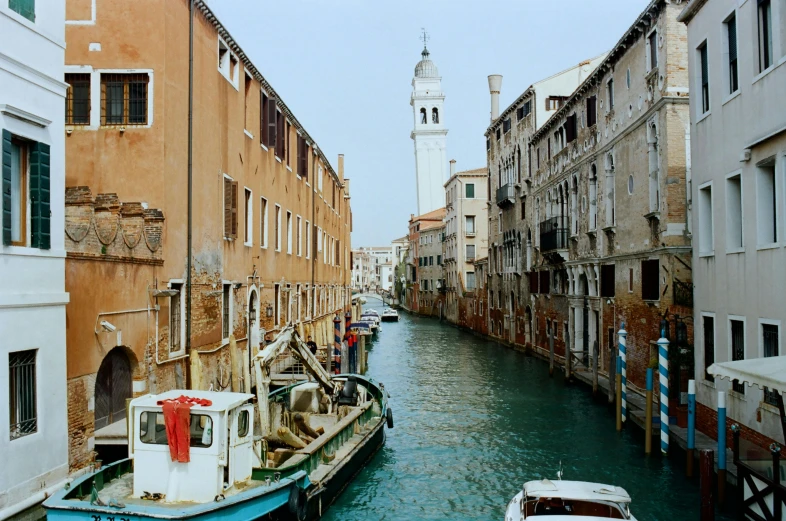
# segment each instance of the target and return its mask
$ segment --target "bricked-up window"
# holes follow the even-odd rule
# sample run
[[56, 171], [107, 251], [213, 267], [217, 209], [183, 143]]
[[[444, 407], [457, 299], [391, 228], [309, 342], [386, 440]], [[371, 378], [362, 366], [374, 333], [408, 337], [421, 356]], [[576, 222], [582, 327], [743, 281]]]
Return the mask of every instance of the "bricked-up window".
[[577, 137], [577, 116], [575, 112], [566, 118], [565, 129], [565, 135], [567, 143], [573, 142]]
[[[779, 356], [779, 327], [775, 324], [762, 324], [762, 334], [763, 356], [768, 357]], [[765, 388], [764, 391], [764, 402], [777, 406], [778, 391]]]
[[[745, 358], [744, 322], [741, 320], [730, 319], [730, 331], [732, 355], [732, 361], [744, 360]], [[738, 380], [734, 380], [732, 384], [733, 390], [741, 394], [745, 394], [745, 389], [744, 384], [739, 382]]]
[[658, 66], [658, 48], [657, 50], [658, 35], [657, 31], [652, 31], [648, 37], [649, 63], [648, 71], [654, 69]]
[[103, 73], [101, 77], [101, 125], [146, 125], [148, 121], [148, 91], [149, 75], [145, 73], [136, 74]]
[[9, 400], [10, 422], [10, 439], [13, 440], [37, 432], [37, 396], [36, 363], [37, 349], [9, 353]]
[[704, 379], [708, 381], [714, 382], [714, 375], [710, 374], [707, 370], [715, 362], [715, 334], [714, 317], [710, 316], [702, 316], [703, 339], [704, 361]]
[[586, 102], [587, 106], [586, 108], [587, 112], [587, 127], [591, 127], [597, 124], [597, 98], [594, 94], [593, 96], [588, 97]]
[[223, 284], [222, 301], [222, 337], [224, 340], [228, 339], [231, 331], [231, 297], [230, 299], [231, 291], [231, 284]]
[[699, 77], [701, 89], [701, 113], [704, 114], [710, 110], [709, 85], [708, 58], [707, 43], [705, 40], [698, 49], [700, 67], [699, 70]]
[[86, 74], [65, 74], [65, 81], [68, 85], [66, 97], [65, 113], [66, 117], [65, 123], [68, 125], [86, 125], [90, 123], [90, 73]]
[[182, 333], [181, 324], [182, 319], [181, 306], [183, 301], [181, 295], [183, 284], [177, 283], [170, 283], [171, 289], [177, 292], [170, 297], [170, 310], [169, 331], [170, 353], [177, 352], [182, 349], [181, 331]]
[[540, 293], [545, 294], [550, 294], [550, 274], [549, 270], [539, 271], [539, 276], [540, 280], [539, 281]]
[[224, 177], [224, 234], [225, 238], [237, 238], [238, 218], [237, 220], [238, 200], [238, 183], [229, 178]]
[[615, 297], [615, 265], [611, 264], [609, 265], [601, 265], [601, 297]]
[[653, 259], [651, 260], [643, 260], [641, 263], [642, 299], [645, 300], [659, 300], [659, 259]]

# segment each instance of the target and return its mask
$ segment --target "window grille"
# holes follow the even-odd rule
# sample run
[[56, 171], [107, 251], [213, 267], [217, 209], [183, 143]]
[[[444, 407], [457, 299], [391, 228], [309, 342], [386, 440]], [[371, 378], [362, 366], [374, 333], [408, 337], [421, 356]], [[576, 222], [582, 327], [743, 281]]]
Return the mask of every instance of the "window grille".
[[230, 334], [230, 285], [223, 285], [222, 320], [222, 338], [228, 338]]
[[36, 350], [9, 353], [9, 384], [10, 438], [15, 439], [37, 432], [36, 381]]
[[[773, 324], [762, 324], [763, 346], [763, 356], [766, 357], [778, 356], [779, 332], [778, 326]], [[769, 404], [777, 406], [778, 391], [765, 388], [764, 393], [764, 401]]]
[[[732, 361], [745, 360], [744, 349], [744, 323], [739, 320], [731, 320], [730, 323], [732, 351]], [[738, 380], [734, 380], [732, 386], [733, 390], [741, 394], [745, 393], [744, 384], [739, 382]]]
[[85, 125], [90, 123], [90, 73], [86, 74], [65, 74], [65, 80], [68, 85], [66, 97], [66, 125]]
[[145, 74], [112, 74], [101, 74], [101, 125], [147, 125], [147, 100], [149, 76]]

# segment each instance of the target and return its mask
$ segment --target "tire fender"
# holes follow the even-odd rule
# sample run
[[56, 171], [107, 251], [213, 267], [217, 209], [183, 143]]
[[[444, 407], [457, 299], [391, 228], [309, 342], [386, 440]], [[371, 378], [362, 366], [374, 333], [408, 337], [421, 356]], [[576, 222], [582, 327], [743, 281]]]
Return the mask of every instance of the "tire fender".
[[388, 407], [387, 410], [386, 415], [387, 427], [389, 428], [393, 428], [394, 426], [392, 408]]
[[306, 491], [295, 485], [290, 490], [288, 502], [288, 508], [292, 518], [298, 521], [305, 521], [308, 513], [308, 497]]

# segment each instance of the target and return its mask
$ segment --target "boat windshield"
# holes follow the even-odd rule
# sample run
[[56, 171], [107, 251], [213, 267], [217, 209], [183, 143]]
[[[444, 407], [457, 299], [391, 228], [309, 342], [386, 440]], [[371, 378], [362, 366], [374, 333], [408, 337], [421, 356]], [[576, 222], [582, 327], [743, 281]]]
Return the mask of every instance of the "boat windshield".
[[590, 516], [598, 518], [617, 519], [629, 519], [625, 509], [620, 508], [620, 505], [610, 502], [597, 501], [575, 500], [564, 498], [542, 498], [532, 498], [522, 502], [522, 511], [525, 519], [530, 517], [543, 516], [568, 515], [575, 516]]
[[[162, 412], [143, 411], [140, 416], [140, 439], [141, 443], [163, 445], [168, 444], [164, 415]], [[212, 420], [210, 416], [199, 414], [191, 414], [189, 427], [190, 435], [190, 447], [198, 447], [202, 448], [211, 446], [213, 435]]]

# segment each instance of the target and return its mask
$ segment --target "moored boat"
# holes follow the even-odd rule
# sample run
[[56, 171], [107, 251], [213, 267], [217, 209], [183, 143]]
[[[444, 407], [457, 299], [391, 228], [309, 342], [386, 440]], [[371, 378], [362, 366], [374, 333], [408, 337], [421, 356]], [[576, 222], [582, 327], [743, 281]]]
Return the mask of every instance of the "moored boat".
[[[360, 375], [341, 375], [331, 378], [290, 326], [254, 358], [253, 385], [257, 394], [187, 390], [179, 390], [132, 399], [128, 409], [129, 457], [77, 479], [70, 487], [54, 494], [44, 503], [49, 521], [71, 520], [77, 517], [102, 517], [128, 520], [229, 518], [239, 520], [262, 519], [318, 519], [385, 440], [384, 424], [392, 428], [392, 415], [383, 385]], [[301, 363], [314, 381], [300, 382], [271, 392], [271, 363], [286, 355]]]
[[630, 511], [631, 498], [625, 490], [617, 486], [579, 481], [567, 481], [543, 479], [539, 481], [531, 481], [524, 484], [522, 489], [509, 503], [506, 509], [505, 521], [518, 521], [546, 515], [552, 521], [575, 519], [574, 515], [586, 521], [600, 521], [608, 519], [619, 519], [635, 521]]
[[386, 321], [397, 321], [399, 320], [399, 316], [396, 310], [391, 308], [389, 308], [385, 310], [381, 316], [381, 321], [385, 322]]

